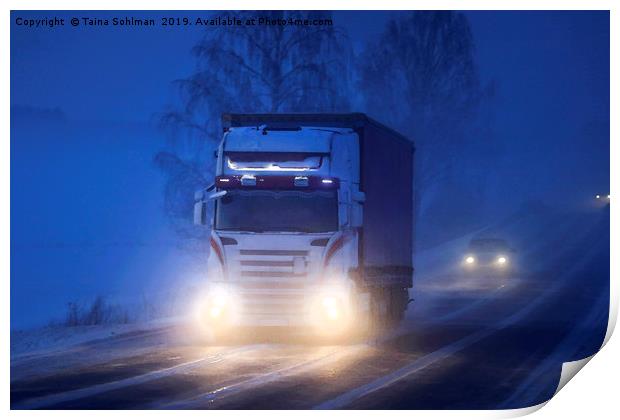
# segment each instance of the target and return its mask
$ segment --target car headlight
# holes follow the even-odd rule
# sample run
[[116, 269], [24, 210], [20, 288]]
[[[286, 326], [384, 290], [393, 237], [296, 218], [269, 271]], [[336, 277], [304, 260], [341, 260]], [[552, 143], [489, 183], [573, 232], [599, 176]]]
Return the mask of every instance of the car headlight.
[[503, 256], [499, 256], [497, 259], [497, 263], [501, 265], [503, 265], [507, 263], [507, 258]]
[[475, 261], [476, 261], [474, 256], [467, 256], [465, 259], [465, 263], [470, 265], [475, 263]]

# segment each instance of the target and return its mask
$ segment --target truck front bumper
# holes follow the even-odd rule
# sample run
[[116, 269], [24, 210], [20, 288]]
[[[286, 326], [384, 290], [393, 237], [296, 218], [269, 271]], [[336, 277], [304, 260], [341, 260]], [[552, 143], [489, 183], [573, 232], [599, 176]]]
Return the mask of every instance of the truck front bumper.
[[233, 286], [214, 288], [207, 294], [200, 304], [199, 317], [201, 322], [218, 328], [253, 327], [310, 327], [322, 329], [338, 329], [349, 325], [355, 312], [355, 303], [349, 290], [337, 285], [324, 284], [319, 287], [308, 287], [292, 292], [288, 290], [273, 290], [265, 291], [249, 290]]

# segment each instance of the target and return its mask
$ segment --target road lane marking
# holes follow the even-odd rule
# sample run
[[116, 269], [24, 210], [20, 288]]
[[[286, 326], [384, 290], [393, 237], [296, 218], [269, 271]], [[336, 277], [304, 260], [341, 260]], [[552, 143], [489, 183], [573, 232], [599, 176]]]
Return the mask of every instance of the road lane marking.
[[215, 404], [227, 397], [232, 396], [251, 388], [270, 383], [282, 378], [300, 373], [316, 367], [328, 362], [332, 359], [345, 356], [365, 349], [369, 349], [403, 334], [403, 333], [397, 330], [380, 336], [372, 338], [362, 343], [354, 345], [350, 345], [343, 349], [342, 348], [315, 359], [298, 363], [290, 366], [259, 374], [249, 379], [235, 383], [230, 384], [185, 400], [164, 404], [155, 405], [153, 408], [160, 409], [190, 409], [194, 407], [198, 404]]
[[470, 303], [466, 306], [448, 313], [442, 316], [433, 319], [432, 322], [444, 322], [455, 318], [471, 311], [485, 304], [498, 298], [499, 295], [504, 294], [515, 286], [502, 285], [495, 289], [494, 289], [488, 294], [481, 298], [477, 299]]
[[119, 380], [95, 385], [84, 388], [34, 398], [11, 404], [13, 409], [35, 409], [81, 399], [125, 387], [137, 385], [158, 379], [170, 375], [181, 373], [200, 365], [217, 363], [231, 356], [250, 351], [266, 345], [259, 344], [240, 348], [229, 352], [212, 355], [190, 361], [166, 368]]
[[561, 287], [565, 285], [565, 280], [580, 269], [588, 261], [592, 251], [586, 253], [566, 272], [541, 294], [526, 306], [509, 317], [502, 320], [496, 324], [462, 338], [404, 366], [389, 374], [346, 392], [332, 399], [323, 402], [315, 406], [314, 409], [336, 409], [346, 407], [363, 397], [387, 387], [403, 379], [480, 341], [496, 332], [515, 324], [535, 309]]
[[316, 409], [336, 409], [344, 407], [357, 400], [371, 393], [373, 393], [387, 387], [455, 353], [484, 338], [492, 333], [492, 331], [483, 330], [465, 337], [439, 349], [434, 352], [422, 357], [387, 375], [379, 378], [371, 382], [344, 393], [335, 398], [331, 399], [312, 408]]
[[315, 359], [298, 363], [269, 372], [257, 375], [249, 379], [223, 386], [214, 390], [195, 396], [185, 400], [168, 404], [156, 408], [175, 409], [190, 409], [199, 407], [201, 408], [205, 405], [214, 405], [226, 398], [240, 393], [246, 390], [271, 383], [285, 377], [297, 374], [315, 368], [324, 364], [335, 358], [347, 356], [350, 354], [369, 348], [367, 344], [357, 344], [359, 345], [350, 346], [343, 350], [341, 349], [332, 352]]
[[[595, 324], [598, 318], [605, 318], [608, 316], [606, 303], [609, 301], [609, 296], [603, 292], [593, 305], [587, 317], [583, 319], [578, 325], [569, 330], [562, 340], [557, 344], [551, 354], [557, 357], [549, 357], [541, 361], [526, 377], [511, 395], [497, 406], [501, 409], [509, 409], [516, 405], [516, 403], [526, 400], [528, 405], [536, 405], [536, 397], [542, 394], [545, 390], [545, 382], [540, 380], [542, 376], [556, 368], [558, 364], [562, 365], [566, 360], [557, 360], [566, 356], [567, 351], [574, 351], [581, 342], [581, 328], [587, 327]], [[587, 357], [593, 357], [597, 352]], [[560, 390], [557, 388], [554, 395]]]
[[[227, 397], [237, 394], [254, 387], [271, 383], [279, 379], [306, 371], [328, 361], [333, 358], [342, 356], [360, 349], [378, 345], [406, 333], [398, 330], [370, 340], [365, 343], [346, 348], [346, 351], [339, 350], [313, 360], [302, 362], [297, 364], [261, 374], [249, 379], [218, 388], [198, 396], [192, 397], [186, 400], [158, 406], [156, 404], [155, 408], [173, 409], [189, 409], [204, 405], [213, 405]], [[505, 291], [503, 287], [500, 287], [497, 292]], [[417, 362], [423, 362], [419, 358]], [[469, 336], [462, 340], [473, 337]], [[455, 346], [460, 343], [454, 342]], [[458, 350], [451, 350], [452, 353]]]

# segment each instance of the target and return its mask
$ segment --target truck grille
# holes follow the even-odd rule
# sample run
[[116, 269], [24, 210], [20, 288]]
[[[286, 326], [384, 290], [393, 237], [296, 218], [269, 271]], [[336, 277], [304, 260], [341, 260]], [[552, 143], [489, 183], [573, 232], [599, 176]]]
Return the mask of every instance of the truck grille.
[[294, 277], [306, 277], [308, 273], [292, 273], [276, 271], [249, 271], [241, 270], [241, 277], [267, 277], [280, 278], [287, 277], [285, 278]]
[[239, 285], [242, 302], [242, 314], [251, 319], [262, 317], [288, 317], [295, 320], [303, 318], [306, 311], [306, 286], [311, 280], [309, 273], [311, 265], [311, 256], [309, 251], [303, 250], [239, 249], [237, 254], [236, 263], [237, 284]]
[[249, 250], [240, 250], [240, 255], [246, 255], [267, 256], [307, 256], [309, 251], [301, 250]]

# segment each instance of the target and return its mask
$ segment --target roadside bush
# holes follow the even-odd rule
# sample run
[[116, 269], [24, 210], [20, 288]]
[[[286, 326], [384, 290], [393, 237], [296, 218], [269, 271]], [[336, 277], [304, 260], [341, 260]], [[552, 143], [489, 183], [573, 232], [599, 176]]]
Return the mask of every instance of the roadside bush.
[[127, 310], [121, 306], [108, 303], [103, 297], [99, 296], [88, 305], [85, 305], [78, 302], [69, 302], [67, 305], [67, 310], [65, 318], [64, 325], [72, 327], [75, 326], [112, 324], [128, 324], [131, 320]]

